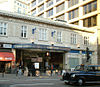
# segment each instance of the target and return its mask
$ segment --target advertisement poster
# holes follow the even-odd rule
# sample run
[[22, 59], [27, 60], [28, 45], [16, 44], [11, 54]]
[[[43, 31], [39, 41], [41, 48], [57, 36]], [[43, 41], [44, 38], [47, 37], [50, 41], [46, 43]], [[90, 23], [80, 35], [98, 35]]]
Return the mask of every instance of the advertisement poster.
[[39, 69], [39, 63], [35, 63], [35, 69]]

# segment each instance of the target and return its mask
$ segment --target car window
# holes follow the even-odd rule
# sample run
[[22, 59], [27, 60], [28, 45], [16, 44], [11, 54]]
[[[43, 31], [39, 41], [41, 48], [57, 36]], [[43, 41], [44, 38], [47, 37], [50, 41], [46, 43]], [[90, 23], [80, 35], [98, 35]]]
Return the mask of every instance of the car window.
[[82, 71], [86, 70], [86, 66], [82, 65], [79, 65], [75, 67], [75, 71]]
[[100, 71], [100, 66], [89, 66], [88, 69], [88, 71]]

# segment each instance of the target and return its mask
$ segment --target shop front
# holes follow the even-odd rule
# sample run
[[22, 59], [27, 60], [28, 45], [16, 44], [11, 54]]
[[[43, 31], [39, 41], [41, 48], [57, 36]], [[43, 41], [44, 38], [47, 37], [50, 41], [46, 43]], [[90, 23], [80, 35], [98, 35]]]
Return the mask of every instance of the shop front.
[[14, 64], [13, 63], [15, 60], [14, 56], [12, 52], [0, 52], [0, 72], [10, 73], [11, 71], [11, 67], [12, 69]]

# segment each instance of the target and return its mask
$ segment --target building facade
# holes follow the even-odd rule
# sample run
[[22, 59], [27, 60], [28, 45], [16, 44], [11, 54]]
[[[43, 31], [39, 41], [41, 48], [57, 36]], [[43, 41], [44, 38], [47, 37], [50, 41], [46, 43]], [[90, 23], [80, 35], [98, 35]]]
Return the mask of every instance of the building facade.
[[29, 10], [28, 6], [29, 7], [27, 3], [27, 0], [0, 0], [0, 10], [3, 10], [12, 12], [22, 14], [28, 14], [28, 8]]
[[98, 59], [97, 58], [97, 31], [98, 30], [90, 28], [92, 29], [90, 31], [89, 29], [84, 27], [80, 27], [76, 25], [68, 24], [67, 23], [50, 20], [44, 19], [37, 17], [28, 16], [6, 12], [0, 11], [0, 54], [2, 54], [2, 52], [13, 53], [14, 57], [10, 54], [6, 58], [1, 55], [0, 58], [0, 63], [1, 65], [3, 61], [6, 64], [5, 68], [13, 68], [18, 65], [25, 66], [29, 67], [27, 68], [32, 68], [30, 67], [33, 63], [37, 63], [38, 65], [38, 69], [42, 70], [46, 71], [44, 70], [50, 69], [50, 65], [52, 64], [54, 65], [54, 69], [62, 70], [65, 69], [70, 69], [74, 67], [79, 64], [86, 64], [86, 49], [88, 46], [89, 50], [90, 58], [88, 63], [91, 64], [97, 64]]
[[[100, 33], [99, 28], [100, 30], [100, 7], [99, 9], [100, 4], [100, 0], [30, 0], [30, 14], [36, 16], [43, 17], [55, 20], [65, 20], [67, 23], [72, 24], [78, 25], [80, 26], [92, 28], [91, 27], [98, 29], [98, 34], [97, 32], [98, 36], [98, 59], [100, 59]], [[98, 63], [99, 64], [100, 64], [99, 60]]]

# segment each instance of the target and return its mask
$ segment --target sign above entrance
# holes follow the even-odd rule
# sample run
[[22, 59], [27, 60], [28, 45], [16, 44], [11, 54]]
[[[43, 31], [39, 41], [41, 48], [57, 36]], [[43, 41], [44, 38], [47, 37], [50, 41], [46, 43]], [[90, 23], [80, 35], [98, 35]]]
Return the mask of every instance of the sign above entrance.
[[9, 52], [0, 52], [0, 61], [15, 61], [15, 59], [13, 53]]
[[70, 51], [70, 48], [68, 47], [56, 46], [45, 45], [37, 44], [15, 44], [14, 43], [13, 48], [23, 48], [21, 49], [26, 48], [36, 49], [47, 50], [53, 50], [56, 51], [54, 50], [59, 51]]

